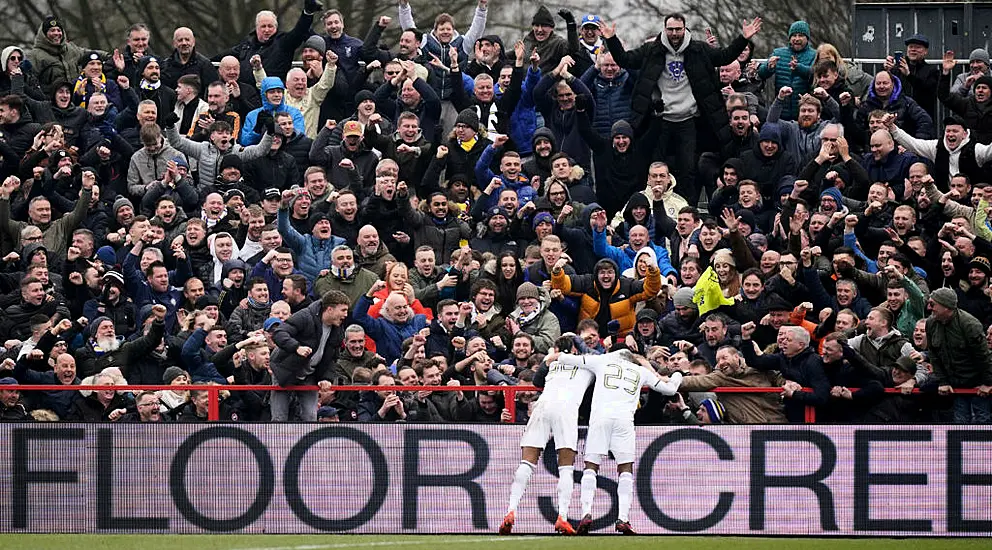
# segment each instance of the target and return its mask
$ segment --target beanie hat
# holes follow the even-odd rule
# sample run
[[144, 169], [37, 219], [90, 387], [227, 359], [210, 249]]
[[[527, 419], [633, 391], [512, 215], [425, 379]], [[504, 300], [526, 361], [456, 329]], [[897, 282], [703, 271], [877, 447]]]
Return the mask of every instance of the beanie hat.
[[129, 199], [123, 196], [119, 196], [113, 203], [113, 212], [115, 216], [121, 208], [127, 206], [134, 210], [133, 205]]
[[835, 187], [828, 187], [822, 191], [820, 196], [822, 201], [823, 196], [830, 196], [835, 202], [839, 209], [842, 205], [842, 195], [839, 189]]
[[313, 35], [303, 43], [303, 48], [310, 48], [315, 50], [319, 52], [323, 56], [326, 52], [326, 44], [324, 39], [319, 35]]
[[736, 261], [732, 253], [729, 249], [724, 249], [715, 250], [711, 258], [711, 264], [715, 265], [717, 262], [723, 263], [727, 263], [736, 268]]
[[545, 222], [554, 225], [554, 217], [550, 213], [546, 212], [540, 212], [534, 216], [532, 223], [532, 227], [536, 229], [538, 225]]
[[137, 61], [136, 67], [137, 73], [139, 77], [143, 75], [144, 71], [151, 62], [159, 63], [158, 58], [151, 56], [143, 56]]
[[321, 221], [325, 220], [330, 221], [330, 217], [326, 214], [321, 212], [319, 212], [312, 215], [309, 220], [309, 226], [312, 233], [315, 226]]
[[756, 216], [751, 210], [747, 209], [741, 209], [737, 214], [738, 218], [740, 218], [740, 223], [746, 224], [753, 232], [756, 228], [757, 224]]
[[339, 416], [339, 411], [337, 408], [330, 406], [323, 406], [318, 408], [317, 415], [317, 419], [324, 418], [330, 418]]
[[95, 51], [89, 50], [91, 51], [85, 51], [78, 59], [77, 64], [80, 69], [84, 68], [89, 62], [94, 61], [103, 61], [99, 53]]
[[691, 307], [695, 309], [699, 309], [693, 300], [694, 292], [692, 288], [686, 287], [682, 287], [677, 290], [673, 298], [674, 307]]
[[788, 176], [783, 176], [779, 182], [777, 189], [779, 196], [788, 194], [792, 193], [796, 179], [795, 177], [786, 175]]
[[360, 104], [365, 101], [374, 101], [374, 94], [370, 91], [366, 89], [362, 89], [356, 93], [354, 100], [356, 107]]
[[474, 108], [467, 108], [458, 113], [455, 124], [463, 124], [477, 131], [480, 127], [480, 119]]
[[808, 23], [804, 21], [800, 20], [795, 22], [790, 26], [789, 31], [788, 37], [790, 38], [796, 34], [800, 34], [806, 36], [808, 40], [811, 38], [810, 31], [810, 27]]
[[942, 122], [942, 126], [946, 127], [952, 125], [956, 125], [961, 126], [966, 129], [968, 129], [967, 125], [962, 119], [955, 115], [948, 115], [943, 118]]
[[109, 317], [105, 316], [100, 316], [89, 323], [87, 333], [88, 338], [94, 338], [101, 324], [105, 322], [113, 322]]
[[969, 262], [969, 268], [976, 268], [980, 270], [987, 276], [992, 275], [992, 262], [987, 258], [983, 256], [976, 256]]
[[950, 309], [956, 309], [958, 306], [958, 298], [956, 292], [952, 289], [944, 287], [933, 291], [930, 296], [934, 302]]
[[[123, 291], [126, 288], [124, 279], [122, 273], [112, 270], [110, 270], [104, 274], [102, 278], [104, 285], [114, 285]], [[110, 248], [109, 246], [107, 247], [102, 247], [101, 251], [105, 248]]]
[[220, 306], [219, 297], [211, 293], [207, 293], [202, 296], [196, 300], [195, 304], [195, 308], [199, 310], [205, 309], [206, 307], [213, 306]]
[[172, 159], [178, 167], [183, 167], [189, 170], [189, 165], [185, 158], [181, 154]]
[[[115, 250], [110, 246], [101, 246], [96, 252], [96, 257], [106, 266], [114, 266], [117, 262]], [[115, 272], [108, 272], [104, 277], [108, 275]], [[117, 275], [121, 275], [118, 272]]]
[[766, 123], [761, 129], [759, 133], [759, 141], [771, 141], [781, 146], [781, 131], [779, 125], [776, 123]]
[[18, 385], [18, 381], [15, 378], [11, 377], [2, 377], [4, 378], [0, 378], [0, 385]]
[[524, 282], [518, 289], [516, 295], [516, 302], [524, 298], [530, 298], [539, 299], [539, 291], [538, 287], [534, 284], [530, 282]]
[[49, 154], [48, 165], [54, 171], [63, 158], [71, 158], [69, 152], [64, 149], [59, 149]]
[[910, 374], [915, 376], [917, 371], [918, 367], [917, 363], [909, 356], [900, 356], [897, 360], [894, 368], [897, 368]]
[[595, 266], [594, 264], [593, 274], [597, 276], [600, 271], [605, 270], [611, 269], [619, 275], [616, 263], [612, 260], [607, 258], [603, 258], [596, 262]]
[[623, 120], [618, 120], [612, 125], [611, 132], [611, 136], [623, 135], [629, 138], [633, 138], [633, 129], [627, 121]]
[[553, 28], [555, 27], [555, 22], [553, 17], [548, 8], [543, 5], [541, 5], [533, 17], [531, 24], [533, 26], [549, 26]]
[[724, 405], [714, 398], [708, 398], [701, 402], [700, 406], [704, 408], [713, 424], [721, 424], [725, 417], [726, 411]]
[[484, 217], [487, 224], [494, 216], [503, 216], [508, 222], [512, 217], [507, 213], [505, 209], [499, 206], [493, 206], [485, 211]]
[[222, 173], [225, 169], [230, 168], [236, 168], [239, 172], [243, 171], [243, 164], [241, 159], [238, 155], [232, 154], [228, 154], [223, 157], [220, 164], [219, 171]]
[[974, 61], [979, 61], [983, 62], [987, 65], [991, 64], [990, 63], [990, 58], [989, 54], [985, 49], [981, 48], [976, 48], [970, 53], [969, 58], [969, 62]]
[[992, 88], [992, 76], [984, 75], [975, 80], [974, 86], [976, 87], [983, 84], [991, 88]]
[[170, 366], [164, 371], [163, 376], [163, 383], [167, 385], [171, 385], [172, 381], [180, 376], [186, 376], [188, 379], [188, 374], [181, 368], [177, 366]]
[[64, 25], [58, 17], [54, 15], [49, 15], [44, 18], [42, 26], [42, 31], [45, 32], [52, 28], [58, 28], [64, 30]]

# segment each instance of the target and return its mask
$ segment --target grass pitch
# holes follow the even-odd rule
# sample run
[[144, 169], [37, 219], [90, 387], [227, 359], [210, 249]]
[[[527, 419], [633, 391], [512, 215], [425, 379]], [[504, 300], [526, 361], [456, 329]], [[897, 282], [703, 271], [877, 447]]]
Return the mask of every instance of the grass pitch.
[[499, 537], [435, 535], [213, 535], [8, 535], [0, 535], [0, 549], [59, 550], [82, 548], [89, 550], [175, 550], [179, 548], [192, 548], [198, 550], [315, 550], [358, 549], [439, 550], [469, 548], [484, 544], [488, 550], [518, 550], [522, 548], [537, 550], [597, 550], [607, 548], [614, 550], [656, 549], [661, 547], [676, 548], [680, 550], [792, 550], [800, 547], [804, 550], [841, 550], [869, 548], [873, 550], [940, 549], [956, 550], [989, 549], [991, 539], [876, 539], [858, 539], [658, 536], [626, 537], [608, 535], [577, 538], [526, 536]]

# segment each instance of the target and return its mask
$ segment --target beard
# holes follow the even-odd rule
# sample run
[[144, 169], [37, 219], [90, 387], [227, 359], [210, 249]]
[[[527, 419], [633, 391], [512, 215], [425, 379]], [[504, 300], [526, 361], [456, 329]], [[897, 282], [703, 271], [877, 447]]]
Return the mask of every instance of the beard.
[[118, 350], [121, 346], [121, 342], [115, 338], [98, 338], [96, 341], [97, 345], [105, 352], [113, 352]]

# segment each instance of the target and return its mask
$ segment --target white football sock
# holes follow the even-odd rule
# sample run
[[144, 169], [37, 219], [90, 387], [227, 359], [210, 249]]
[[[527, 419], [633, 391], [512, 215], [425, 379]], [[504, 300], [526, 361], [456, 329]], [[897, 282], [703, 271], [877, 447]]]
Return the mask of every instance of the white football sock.
[[633, 492], [633, 474], [628, 472], [624, 472], [619, 474], [618, 487], [618, 503], [619, 507], [618, 518], [620, 521], [629, 522], [629, 514], [632, 502]]
[[582, 508], [583, 517], [591, 512], [592, 506], [597, 484], [597, 473], [591, 469], [585, 469], [581, 478], [580, 493], [580, 497]]
[[567, 520], [574, 483], [574, 466], [561, 466], [558, 468], [559, 478], [557, 487], [558, 491], [558, 504], [559, 516]]
[[507, 513], [516, 510], [523, 495], [529, 480], [536, 466], [526, 461], [522, 461], [515, 472], [512, 483], [508, 508]]

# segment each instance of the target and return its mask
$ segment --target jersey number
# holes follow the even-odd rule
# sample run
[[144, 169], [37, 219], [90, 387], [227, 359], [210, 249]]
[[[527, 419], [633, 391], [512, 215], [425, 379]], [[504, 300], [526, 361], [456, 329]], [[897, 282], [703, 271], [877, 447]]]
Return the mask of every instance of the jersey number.
[[605, 388], [612, 389], [622, 389], [626, 392], [632, 395], [636, 394], [640, 388], [641, 373], [637, 370], [632, 368], [623, 368], [617, 365], [608, 365], [605, 370], [603, 380]]

